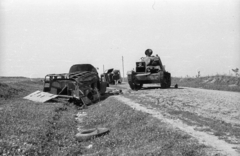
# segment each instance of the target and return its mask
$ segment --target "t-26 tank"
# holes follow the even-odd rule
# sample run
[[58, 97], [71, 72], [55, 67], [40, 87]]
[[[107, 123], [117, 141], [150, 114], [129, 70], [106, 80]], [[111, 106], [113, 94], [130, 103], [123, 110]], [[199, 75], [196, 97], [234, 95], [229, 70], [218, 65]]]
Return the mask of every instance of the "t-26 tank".
[[142, 88], [143, 86], [143, 84], [151, 84], [153, 83], [162, 85], [161, 86], [161, 88], [169, 88], [171, 85], [171, 74], [165, 70], [164, 66], [163, 66], [160, 58], [158, 55], [154, 56], [152, 56], [152, 51], [151, 49], [147, 49], [145, 52], [146, 57], [142, 57], [140, 62], [136, 62], [136, 66], [135, 71], [129, 71], [127, 72], [128, 82], [132, 90], [138, 90]]

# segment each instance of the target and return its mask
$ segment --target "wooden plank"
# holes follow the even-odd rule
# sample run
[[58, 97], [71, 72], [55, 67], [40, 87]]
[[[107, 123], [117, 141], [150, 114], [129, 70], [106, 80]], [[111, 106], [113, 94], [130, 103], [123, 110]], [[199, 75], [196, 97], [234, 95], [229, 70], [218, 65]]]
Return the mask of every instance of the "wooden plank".
[[52, 94], [45, 92], [44, 92], [37, 90], [39, 91], [36, 91], [32, 93], [25, 97], [23, 98], [26, 99], [37, 102], [41, 102], [43, 103], [55, 98], [59, 96], [57, 95]]

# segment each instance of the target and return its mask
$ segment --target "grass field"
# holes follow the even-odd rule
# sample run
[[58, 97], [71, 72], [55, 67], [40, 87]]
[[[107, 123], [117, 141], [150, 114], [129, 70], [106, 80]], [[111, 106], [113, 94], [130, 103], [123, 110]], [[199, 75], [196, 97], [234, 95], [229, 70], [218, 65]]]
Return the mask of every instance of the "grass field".
[[0, 113], [1, 116], [0, 121], [0, 130], [1, 134], [0, 147], [0, 155], [65, 155], [73, 149], [74, 150], [80, 146], [75, 140], [74, 136], [76, 132], [76, 124], [74, 118], [74, 114], [76, 113], [77, 109], [73, 106], [62, 103], [39, 103], [26, 100], [21, 98], [36, 90], [41, 90], [42, 84], [40, 81], [31, 81], [27, 79], [17, 82], [18, 81], [13, 81], [6, 83], [1, 82], [0, 99], [1, 104], [0, 107], [1, 108]]
[[121, 103], [110, 97], [105, 101], [95, 105], [84, 111], [88, 114], [83, 123], [84, 128], [101, 127], [105, 127], [110, 128], [110, 133], [102, 137], [94, 139], [84, 143], [85, 146], [89, 145], [93, 145], [92, 149], [86, 150], [86, 154], [103, 155], [165, 155], [194, 156], [207, 155], [204, 151], [205, 147], [200, 145], [188, 135], [181, 132], [173, 129], [156, 119], [147, 114], [137, 111]]
[[172, 85], [178, 84], [180, 86], [198, 88], [202, 88], [207, 89], [218, 90], [231, 91], [240, 92], [240, 77], [231, 76], [223, 75], [217, 75], [213, 76], [209, 76], [196, 78], [186, 77], [187, 78], [172, 77]]
[[0, 79], [0, 130], [0, 155], [77, 155], [87, 154], [92, 155], [164, 155], [201, 156], [206, 155], [205, 151], [206, 147], [199, 144], [189, 136], [171, 128], [148, 115], [134, 110], [110, 97], [105, 100], [88, 107], [88, 109], [80, 110], [82, 112], [86, 112], [87, 114], [80, 126], [84, 128], [102, 127], [106, 127], [110, 129], [110, 134], [83, 142], [79, 142], [74, 138], [77, 131], [78, 124], [75, 119], [75, 116], [79, 111], [76, 106], [63, 102], [59, 102], [39, 103], [26, 100], [21, 98], [34, 91], [42, 89], [42, 84], [40, 80], [31, 81], [22, 77], [20, 82], [13, 78], [7, 81]]

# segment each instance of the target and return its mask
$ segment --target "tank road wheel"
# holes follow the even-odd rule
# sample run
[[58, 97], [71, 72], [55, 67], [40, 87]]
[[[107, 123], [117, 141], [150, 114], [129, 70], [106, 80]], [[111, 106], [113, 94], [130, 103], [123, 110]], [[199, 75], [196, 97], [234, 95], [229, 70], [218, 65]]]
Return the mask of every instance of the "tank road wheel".
[[143, 84], [142, 83], [138, 84], [137, 83], [133, 84], [135, 85], [135, 90], [140, 90], [142, 88]]
[[131, 89], [134, 90], [135, 87], [133, 82], [131, 81], [128, 82]]
[[136, 75], [134, 71], [129, 71], [127, 75], [128, 75], [128, 81], [129, 85], [132, 90], [138, 90], [142, 88], [143, 84], [141, 83], [136, 83], [135, 79], [135, 75]]
[[142, 88], [143, 84], [138, 84], [131, 81], [129, 81], [129, 85], [132, 90], [140, 90]]
[[161, 88], [167, 88], [166, 85], [166, 81], [165, 83], [166, 80], [164, 78], [164, 82], [161, 83]]
[[170, 88], [171, 84], [171, 74], [169, 78], [168, 76], [167, 83], [167, 88]]
[[170, 88], [171, 84], [171, 74], [169, 73], [165, 73], [164, 76], [163, 82], [161, 84], [161, 88]]

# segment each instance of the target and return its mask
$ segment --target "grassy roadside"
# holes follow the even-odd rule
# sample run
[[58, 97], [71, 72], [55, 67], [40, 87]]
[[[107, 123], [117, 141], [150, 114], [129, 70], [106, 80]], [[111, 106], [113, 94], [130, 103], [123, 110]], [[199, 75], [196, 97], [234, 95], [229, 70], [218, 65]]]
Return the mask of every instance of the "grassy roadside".
[[235, 144], [237, 140], [237, 138], [240, 138], [240, 125], [233, 125], [220, 120], [208, 118], [203, 117], [190, 112], [184, 111], [178, 111], [169, 109], [167, 112], [173, 116], [175, 116], [180, 119], [184, 122], [188, 124], [188, 125], [192, 125], [197, 126], [196, 130], [202, 131], [209, 132], [216, 136], [218, 136], [220, 140], [221, 139], [225, 140], [225, 141], [230, 143]]
[[102, 137], [96, 138], [93, 140], [83, 142], [84, 146], [92, 145], [92, 148], [85, 151], [84, 154], [95, 155], [167, 155], [190, 156], [194, 156], [207, 155], [204, 151], [204, 146], [200, 145], [194, 140], [189, 136], [178, 131], [174, 130], [170, 128], [165, 124], [147, 114], [137, 111], [117, 101], [113, 98], [109, 98], [100, 104], [94, 105], [83, 111], [89, 114], [85, 117], [84, 122], [82, 125], [86, 128], [101, 127], [105, 127], [110, 128], [110, 133]]
[[76, 142], [74, 136], [76, 132], [76, 124], [73, 116], [76, 112], [76, 109], [72, 106], [67, 106], [61, 103], [48, 103], [42, 104], [20, 99], [10, 100], [5, 101], [5, 104], [1, 105], [0, 117], [0, 130], [1, 134], [0, 139], [0, 155], [56, 155], [65, 155], [73, 150], [80, 147], [80, 144]]
[[8, 81], [1, 81], [0, 86], [0, 133], [0, 155], [30, 155], [28, 156], [37, 155], [66, 155], [77, 149], [81, 149], [81, 145], [75, 139], [76, 127], [76, 123], [74, 118], [74, 114], [76, 114], [77, 110], [74, 105], [69, 105], [62, 103], [40, 103], [34, 102], [27, 100], [21, 99], [25, 96], [37, 90], [42, 90], [42, 85], [41, 81], [31, 81], [28, 79], [21, 78], [21, 81], [17, 81], [17, 78], [13, 78]]
[[[0, 155], [70, 155], [68, 156], [77, 155], [135, 155], [156, 155], [199, 156], [206, 156], [205, 147], [199, 144], [189, 136], [178, 131], [171, 129], [165, 124], [147, 114], [134, 110], [110, 97], [105, 100], [90, 106], [86, 109], [80, 111], [88, 113], [81, 125], [85, 128], [102, 127], [106, 127], [110, 129], [110, 134], [83, 142], [77, 142], [75, 138], [77, 131], [77, 124], [75, 120], [75, 114], [79, 111], [72, 105], [61, 103], [38, 103], [22, 99], [22, 97], [36, 90], [41, 90], [42, 86], [40, 82], [29, 81], [16, 82], [4, 85], [1, 94], [5, 96], [0, 98], [0, 133]], [[17, 91], [11, 92], [12, 89]]]
[[195, 78], [188, 77], [184, 78], [172, 77], [172, 85], [179, 84], [177, 85], [187, 87], [200, 88], [216, 90], [231, 91], [240, 92], [240, 77], [236, 77], [223, 75], [217, 75], [213, 76], [210, 76]]

